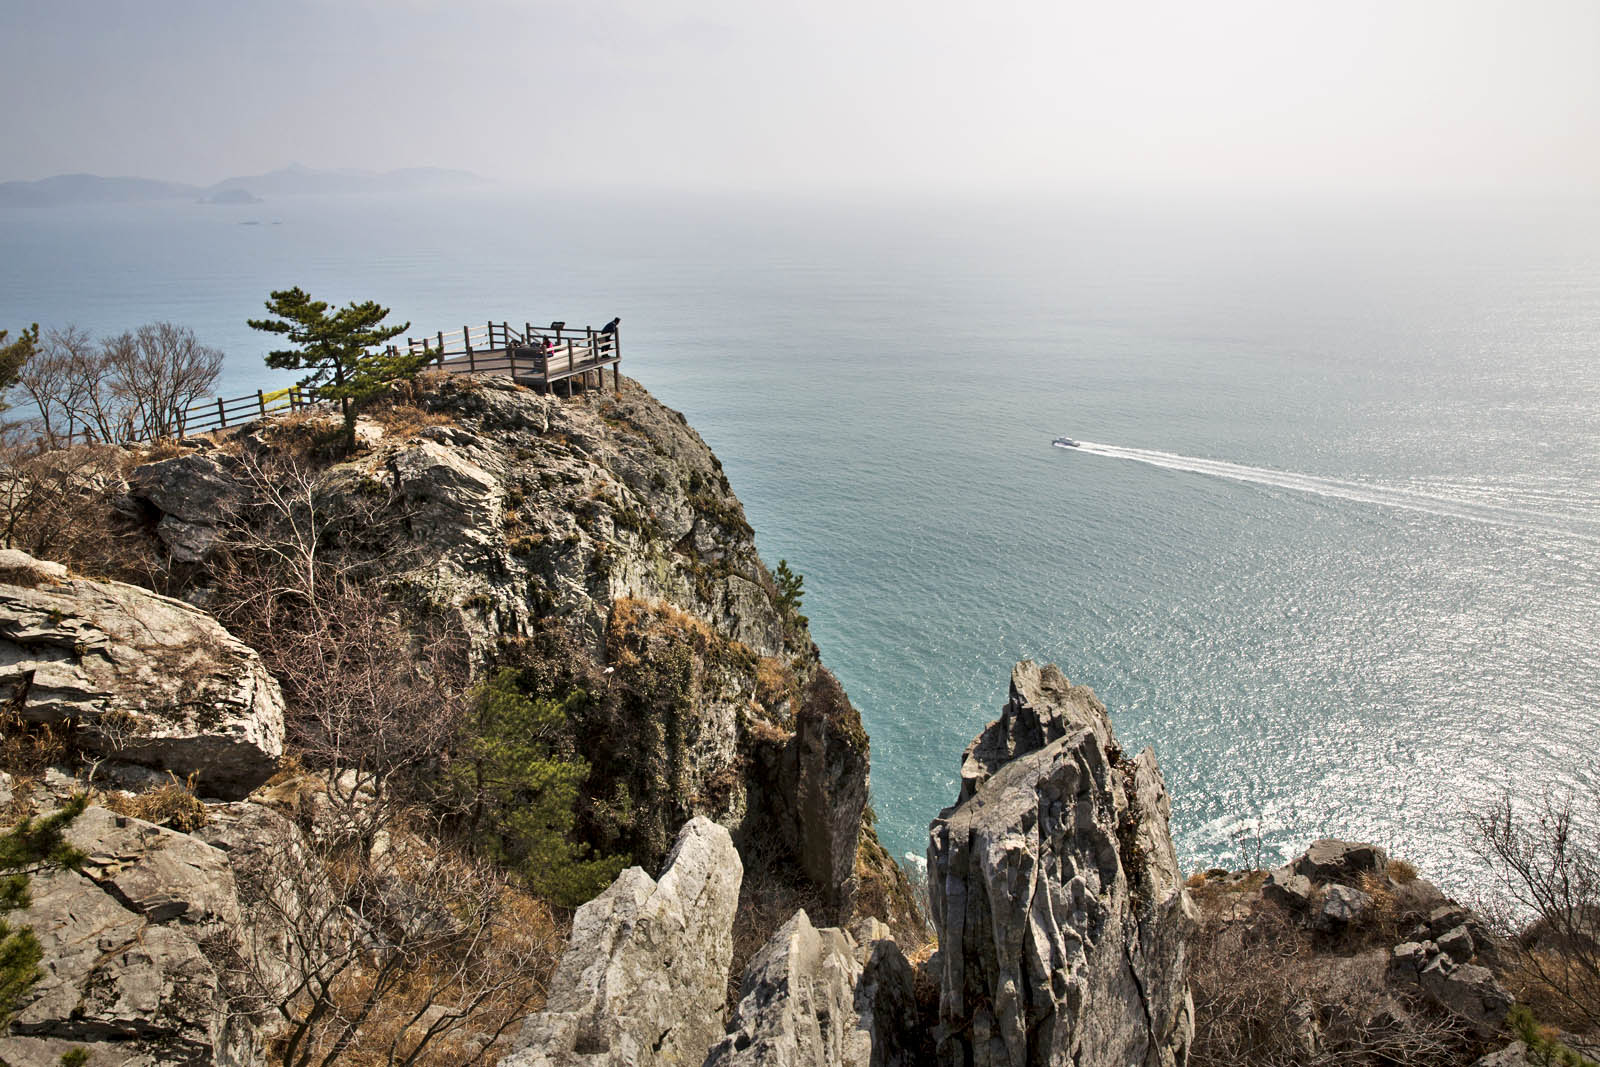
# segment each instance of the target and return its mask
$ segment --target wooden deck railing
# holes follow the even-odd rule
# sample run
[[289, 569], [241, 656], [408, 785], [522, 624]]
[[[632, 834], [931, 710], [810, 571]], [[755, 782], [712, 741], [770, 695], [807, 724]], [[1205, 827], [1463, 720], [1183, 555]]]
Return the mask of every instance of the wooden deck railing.
[[[614, 380], [620, 375], [620, 340], [614, 325], [605, 329], [569, 329], [562, 323], [536, 329], [525, 322], [521, 330], [502, 320], [407, 340], [405, 346], [390, 346], [390, 351], [429, 355], [431, 367], [453, 374], [506, 376], [545, 387], [593, 373], [603, 387], [605, 368], [612, 367]], [[321, 404], [315, 389], [293, 386], [283, 389], [197, 402], [152, 426], [131, 427], [118, 443], [133, 444], [165, 438], [178, 438], [246, 425], [278, 412], [294, 411]], [[100, 440], [100, 435], [91, 430], [74, 431], [69, 440], [81, 433], [85, 440]]]

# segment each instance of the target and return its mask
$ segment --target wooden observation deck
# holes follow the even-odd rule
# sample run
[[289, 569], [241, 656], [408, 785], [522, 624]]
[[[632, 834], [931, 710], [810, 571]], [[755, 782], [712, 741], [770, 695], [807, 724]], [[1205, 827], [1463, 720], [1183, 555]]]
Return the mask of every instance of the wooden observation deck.
[[[566, 382], [566, 394], [571, 396], [575, 384], [604, 389], [605, 369], [612, 368], [612, 389], [620, 387], [620, 339], [615, 322], [603, 328], [569, 329], [563, 321], [537, 328], [525, 322], [520, 330], [509, 322], [493, 322], [407, 339], [405, 346], [390, 345], [389, 352], [430, 356], [429, 367], [453, 374], [506, 377], [544, 392], [555, 389], [558, 383]], [[159, 425], [131, 426], [115, 437], [121, 444], [188, 436], [247, 425], [276, 412], [295, 411], [321, 404], [313, 389], [296, 386], [274, 391], [259, 390], [246, 396], [200, 401], [166, 418]], [[95, 441], [98, 435], [85, 427], [84, 440]]]
[[408, 337], [405, 348], [392, 350], [433, 356], [433, 366], [451, 373], [474, 375], [498, 375], [548, 390], [558, 382], [567, 381], [569, 390], [574, 378], [586, 386], [604, 387], [604, 368], [613, 369], [613, 389], [620, 379], [620, 340], [615, 325], [598, 330], [590, 327], [570, 329], [560, 322], [537, 328], [526, 322], [520, 330], [513, 323], [491, 321], [482, 326], [469, 326], [416, 338]]

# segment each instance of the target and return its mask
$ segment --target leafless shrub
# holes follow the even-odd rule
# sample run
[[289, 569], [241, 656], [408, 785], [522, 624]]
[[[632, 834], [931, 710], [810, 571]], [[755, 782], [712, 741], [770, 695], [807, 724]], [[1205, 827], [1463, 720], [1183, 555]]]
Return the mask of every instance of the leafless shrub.
[[38, 557], [64, 562], [80, 574], [138, 582], [160, 591], [166, 587], [166, 567], [146, 539], [117, 521], [116, 502], [125, 490], [122, 470], [129, 459], [123, 449], [89, 444], [39, 454], [29, 445], [0, 441], [0, 543]]
[[332, 845], [311, 845], [284, 823], [280, 834], [249, 863], [248, 890], [254, 897], [252, 928], [217, 952], [231, 973], [234, 1013], [278, 1021], [272, 1058], [286, 1067], [327, 1067], [331, 1065], [470, 1065], [483, 1059], [510, 1028], [539, 1004], [564, 944], [564, 932], [548, 909], [513, 889], [502, 873], [411, 837], [375, 858]]
[[1474, 819], [1474, 847], [1491, 872], [1501, 899], [1479, 904], [1479, 910], [1504, 937], [1508, 957], [1506, 971], [1518, 999], [1529, 1003], [1543, 1020], [1581, 1031], [1600, 1029], [1600, 796], [1548, 793], [1527, 811], [1518, 811], [1509, 794]]
[[314, 471], [289, 458], [274, 463], [246, 454], [234, 471], [246, 490], [240, 525], [227, 542], [227, 559], [218, 568], [218, 615], [231, 630], [256, 649], [282, 688], [289, 707], [287, 741], [303, 764], [323, 776], [332, 810], [324, 831], [347, 836], [365, 853], [415, 797], [410, 787], [443, 758], [467, 705], [468, 676], [462, 642], [425, 619], [407, 618], [362, 577], [368, 559], [347, 537], [352, 529], [368, 539], [402, 519], [380, 485], [342, 497], [337, 507], [327, 501]]
[[1307, 934], [1278, 909], [1261, 909], [1246, 919], [1205, 922], [1190, 944], [1190, 978], [1196, 1013], [1196, 1034], [1189, 1061], [1192, 1067], [1250, 1064], [1265, 1067], [1326, 1067], [1401, 1063], [1423, 1065], [1460, 1063], [1468, 1042], [1458, 1024], [1418, 1003], [1410, 993], [1385, 982], [1386, 956], [1382, 951], [1342, 956], [1315, 953]]

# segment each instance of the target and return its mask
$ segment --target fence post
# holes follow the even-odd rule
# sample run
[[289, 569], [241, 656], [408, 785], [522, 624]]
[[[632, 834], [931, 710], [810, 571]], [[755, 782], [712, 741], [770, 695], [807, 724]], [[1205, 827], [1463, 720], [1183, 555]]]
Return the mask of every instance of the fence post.
[[219, 397], [217, 403], [219, 418], [219, 428], [226, 427], [226, 418], [225, 403], [223, 399]]
[[444, 353], [444, 344], [442, 331], [438, 331], [437, 335], [438, 347], [438, 363], [442, 370], [445, 358]]
[[[613, 331], [611, 336], [613, 364], [613, 392], [620, 392], [620, 331]], [[603, 386], [603, 368], [600, 372]]]
[[470, 340], [470, 331], [467, 326], [463, 326], [463, 341], [467, 357], [469, 368], [469, 374], [475, 373], [475, 362], [473, 349]]
[[263, 390], [258, 389], [257, 395], [259, 412], [262, 419], [266, 417], [267, 411], [265, 403]]

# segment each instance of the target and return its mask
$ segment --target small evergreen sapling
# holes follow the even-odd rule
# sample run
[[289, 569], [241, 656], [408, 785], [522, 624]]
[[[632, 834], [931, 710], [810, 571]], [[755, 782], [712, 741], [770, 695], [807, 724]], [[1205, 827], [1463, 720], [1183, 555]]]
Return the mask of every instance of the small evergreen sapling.
[[520, 688], [516, 671], [502, 669], [478, 691], [474, 722], [460, 742], [452, 766], [453, 783], [466, 808], [468, 829], [476, 845], [495, 859], [521, 871], [534, 891], [563, 906], [575, 906], [590, 899], [614, 879], [628, 860], [623, 856], [591, 856], [589, 847], [568, 837], [575, 821], [574, 805], [591, 768], [581, 757], [565, 758], [559, 747], [569, 715], [589, 698], [578, 690], [562, 701], [529, 698]]
[[[87, 796], [79, 794], [57, 811], [41, 818], [25, 819], [0, 837], [0, 914], [29, 907], [30, 903], [29, 875], [50, 866], [78, 867], [86, 857], [64, 841], [64, 829], [86, 808]], [[14, 927], [0, 917], [0, 1034], [8, 1029], [24, 995], [40, 976], [38, 965], [42, 957], [42, 950], [32, 930], [24, 926]]]
[[803, 602], [803, 577], [789, 568], [786, 559], [780, 559], [774, 578], [778, 589], [778, 607], [785, 616], [792, 619], [799, 625], [807, 625], [808, 619], [799, 613]]

